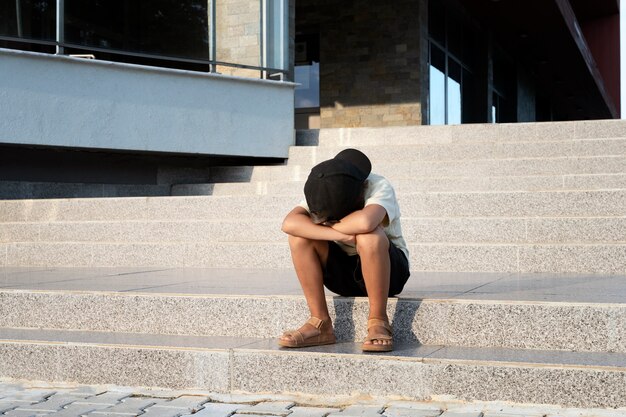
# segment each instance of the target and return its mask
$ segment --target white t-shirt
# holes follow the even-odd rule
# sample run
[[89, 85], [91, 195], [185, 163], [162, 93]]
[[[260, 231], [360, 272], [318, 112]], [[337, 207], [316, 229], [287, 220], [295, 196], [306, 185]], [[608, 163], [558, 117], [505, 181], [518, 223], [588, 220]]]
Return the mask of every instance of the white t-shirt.
[[[403, 252], [408, 260], [409, 256], [407, 245], [402, 235], [402, 231], [400, 221], [400, 210], [393, 187], [387, 179], [377, 174], [371, 173], [366, 180], [365, 197], [365, 206], [373, 204], [377, 204], [385, 208], [387, 214], [383, 220], [382, 225], [386, 235], [393, 244]], [[349, 255], [357, 255], [356, 247], [339, 242], [335, 242]], [[299, 205], [309, 212], [309, 208], [305, 199]]]

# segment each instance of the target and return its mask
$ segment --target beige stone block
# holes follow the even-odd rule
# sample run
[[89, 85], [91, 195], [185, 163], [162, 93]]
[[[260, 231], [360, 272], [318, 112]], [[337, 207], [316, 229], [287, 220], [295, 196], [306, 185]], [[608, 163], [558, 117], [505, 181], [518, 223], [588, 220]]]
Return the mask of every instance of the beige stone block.
[[222, 54], [226, 49], [236, 48], [240, 46], [239, 39], [239, 37], [229, 37], [223, 36], [225, 37], [218, 37], [217, 42], [217, 52], [218, 56]]
[[248, 24], [259, 24], [259, 10], [257, 9], [250, 13], [244, 14], [242, 14], [237, 16], [237, 24], [247, 25]]
[[246, 14], [250, 12], [251, 7], [250, 2], [244, 1], [231, 1], [225, 4], [226, 12], [230, 15], [235, 15]]
[[400, 114], [388, 114], [383, 116], [383, 122], [402, 121], [404, 120], [404, 116]]
[[258, 35], [260, 32], [260, 26], [258, 22], [254, 23], [250, 23], [243, 25], [244, 29], [245, 35]]
[[241, 46], [245, 46], [258, 45], [259, 43], [258, 37], [255, 35], [250, 35], [246, 36], [243, 36], [239, 38], [239, 45]]
[[[251, 65], [260, 65], [260, 46], [258, 42], [253, 44], [248, 46], [244, 49], [245, 52], [243, 56], [245, 56], [248, 61], [251, 62]], [[258, 41], [258, 37], [257, 40]]]
[[244, 25], [232, 25], [234, 26], [229, 26], [227, 30], [227, 36], [230, 37], [237, 37], [242, 36], [247, 33], [245, 33], [245, 29], [246, 29]]

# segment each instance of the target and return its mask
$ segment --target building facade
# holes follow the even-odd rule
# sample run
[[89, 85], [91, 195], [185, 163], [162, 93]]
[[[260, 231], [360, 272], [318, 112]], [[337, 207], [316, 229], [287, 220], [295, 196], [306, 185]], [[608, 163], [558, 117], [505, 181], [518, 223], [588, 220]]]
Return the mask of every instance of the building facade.
[[[29, 167], [33, 179], [54, 180], [53, 168], [32, 175], [47, 164], [55, 167], [55, 157], [65, 153], [84, 160], [98, 159], [93, 152], [132, 161], [126, 165], [154, 166], [175, 155], [184, 167], [193, 160], [203, 167], [213, 158], [231, 157], [285, 159], [296, 129], [604, 119], [619, 117], [619, 0], [547, 0], [405, 0], [386, 2], [323, 0], [139, 0], [17, 0], [0, 3], [0, 144], [3, 156], [0, 180], [24, 178], [24, 166], [37, 159], [37, 167]], [[84, 163], [75, 169], [79, 178], [85, 172]]]
[[305, 85], [319, 85], [319, 100], [314, 102], [296, 97], [298, 126], [339, 127], [541, 121], [619, 118], [619, 2], [615, 0], [589, 2], [580, 0], [520, 1], [488, 0], [409, 0], [394, 2], [338, 1], [297, 0], [296, 5], [296, 75], [308, 76], [315, 71], [316, 80], [306, 80]]

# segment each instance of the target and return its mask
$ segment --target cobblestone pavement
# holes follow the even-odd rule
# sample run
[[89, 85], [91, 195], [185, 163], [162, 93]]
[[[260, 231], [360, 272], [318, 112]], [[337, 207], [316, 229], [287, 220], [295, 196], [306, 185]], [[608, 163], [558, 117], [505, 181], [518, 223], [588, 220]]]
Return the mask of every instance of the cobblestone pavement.
[[271, 395], [241, 395], [186, 391], [152, 390], [141, 388], [86, 386], [60, 386], [0, 381], [0, 416], [27, 417], [45, 416], [64, 417], [92, 416], [97, 417], [112, 416], [181, 417], [193, 416], [205, 417], [445, 417], [626, 417], [626, 409], [613, 410], [603, 409], [568, 409], [549, 406], [528, 406], [503, 403], [467, 403], [456, 401], [434, 401], [424, 402], [402, 401], [384, 401], [371, 398], [331, 398]]

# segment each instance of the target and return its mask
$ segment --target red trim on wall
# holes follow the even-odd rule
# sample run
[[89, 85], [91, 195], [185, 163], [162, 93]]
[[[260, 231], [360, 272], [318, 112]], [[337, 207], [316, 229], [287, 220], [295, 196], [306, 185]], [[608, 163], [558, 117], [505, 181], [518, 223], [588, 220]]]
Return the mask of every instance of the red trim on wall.
[[583, 22], [581, 24], [583, 33], [601, 74], [608, 93], [620, 114], [620, 30], [619, 13], [614, 15]]

